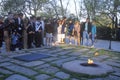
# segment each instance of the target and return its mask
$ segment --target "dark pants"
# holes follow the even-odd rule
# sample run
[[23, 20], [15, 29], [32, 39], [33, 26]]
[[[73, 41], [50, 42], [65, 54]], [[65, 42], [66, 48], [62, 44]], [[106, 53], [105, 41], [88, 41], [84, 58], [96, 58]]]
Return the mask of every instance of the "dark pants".
[[12, 45], [14, 44], [11, 44], [11, 51], [15, 51], [15, 48], [18, 46], [16, 44]]
[[23, 30], [18, 30], [18, 32], [20, 36], [19, 41], [21, 42], [19, 44], [19, 48], [20, 50], [23, 49]]
[[41, 47], [42, 41], [42, 36], [41, 32], [36, 32], [35, 35], [35, 43], [36, 47]]
[[0, 29], [0, 47], [2, 47], [3, 37], [4, 33], [3, 35], [3, 29]]
[[28, 48], [32, 48], [32, 44], [34, 40], [34, 34], [28, 34], [28, 40], [27, 45], [28, 43]]
[[0, 37], [0, 47], [2, 47], [2, 44], [3, 40], [1, 36]]

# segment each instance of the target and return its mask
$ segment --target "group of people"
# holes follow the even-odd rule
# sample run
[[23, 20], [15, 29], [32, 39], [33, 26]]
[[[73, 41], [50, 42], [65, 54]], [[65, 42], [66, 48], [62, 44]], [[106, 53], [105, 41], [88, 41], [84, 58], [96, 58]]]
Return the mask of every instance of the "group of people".
[[23, 45], [22, 40], [23, 37], [22, 37], [24, 26], [23, 28], [24, 24], [23, 21], [22, 17], [23, 19], [23, 14], [22, 13], [16, 14], [13, 15], [13, 14], [9, 12], [7, 18], [4, 19], [3, 17], [0, 17], [0, 35], [1, 33], [0, 40], [0, 47], [2, 47], [2, 45], [3, 39], [5, 41], [6, 45], [6, 51], [8, 51], [8, 52], [15, 49], [15, 47], [19, 47], [17, 48], [22, 49]]
[[[86, 22], [80, 24], [80, 22], [78, 21], [73, 21], [72, 19], [68, 20], [66, 19], [68, 18], [64, 17], [61, 19], [56, 20], [56, 21], [54, 24], [52, 19], [46, 19], [44, 20], [40, 17], [31, 16], [30, 18], [23, 18], [23, 14], [21, 13], [16, 14], [18, 13], [12, 14], [14, 13], [8, 13], [8, 14], [7, 18], [0, 17], [0, 49], [2, 46], [2, 42], [4, 41], [6, 45], [6, 51], [11, 51], [20, 50], [24, 48], [29, 48], [45, 46], [52, 46], [52, 43], [55, 38], [57, 38], [57, 41], [60, 43], [64, 43], [65, 42], [65, 38], [69, 38], [70, 41], [72, 37], [73, 38], [74, 38], [76, 43], [74, 44], [79, 45], [82, 43], [84, 45], [89, 45], [88, 42], [89, 39], [93, 40], [92, 41], [92, 45], [94, 45], [94, 41], [96, 34], [96, 27], [93, 20], [92, 24], [89, 19], [88, 17], [86, 20]], [[57, 34], [57, 37], [56, 36]]]
[[71, 39], [74, 38], [75, 42], [74, 44], [76, 45], [80, 45], [81, 44], [85, 46], [89, 46], [94, 47], [94, 44], [96, 36], [96, 27], [94, 19], [91, 23], [89, 18], [86, 19], [86, 22], [84, 22], [80, 23], [79, 21], [75, 21], [71, 20], [67, 21], [68, 20], [64, 17], [63, 19], [58, 21], [58, 29], [57, 27], [58, 35], [58, 41], [59, 43], [63, 43], [65, 40], [63, 39], [68, 38], [70, 43], [71, 41]]
[[8, 13], [7, 19], [6, 17], [5, 19], [2, 17], [0, 17], [0, 47], [2, 47], [2, 42], [4, 41], [6, 45], [6, 50], [7, 52], [11, 51], [20, 50], [26, 47], [24, 45], [25, 43], [27, 47], [25, 48], [32, 48], [34, 43], [35, 47], [41, 47], [39, 46], [43, 45], [43, 41], [42, 38], [44, 35], [44, 21], [42, 21], [41, 17], [37, 17], [37, 18], [34, 16], [29, 17], [31, 18], [27, 18], [23, 19], [23, 15], [22, 13], [18, 13], [12, 14], [14, 13]]
[[[96, 35], [97, 30], [96, 29], [96, 25], [94, 19], [91, 23], [90, 20], [91, 19], [87, 18], [85, 23], [83, 23], [83, 25], [81, 29], [83, 30], [81, 30], [82, 34], [82, 44], [86, 46], [89, 46], [94, 47], [94, 46]], [[91, 44], [90, 42], [91, 39]]]

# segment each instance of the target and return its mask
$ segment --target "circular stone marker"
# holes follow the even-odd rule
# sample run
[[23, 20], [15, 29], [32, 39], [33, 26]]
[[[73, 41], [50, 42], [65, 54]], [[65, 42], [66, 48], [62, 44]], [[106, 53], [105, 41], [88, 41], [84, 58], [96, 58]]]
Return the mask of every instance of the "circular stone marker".
[[96, 66], [86, 66], [80, 65], [86, 63], [87, 61], [86, 62], [84, 61], [76, 60], [74, 61], [67, 62], [62, 65], [63, 68], [71, 72], [77, 73], [90, 75], [93, 76], [99, 76], [107, 74], [108, 72], [112, 72], [113, 71], [112, 67], [105, 64], [104, 63], [96, 62], [94, 63], [98, 66], [94, 67]]

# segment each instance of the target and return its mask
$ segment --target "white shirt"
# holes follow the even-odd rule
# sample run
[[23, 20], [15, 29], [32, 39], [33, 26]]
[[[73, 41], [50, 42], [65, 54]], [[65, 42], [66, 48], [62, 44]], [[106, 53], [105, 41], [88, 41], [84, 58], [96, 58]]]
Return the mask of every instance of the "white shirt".
[[88, 31], [88, 23], [85, 23], [85, 31]]
[[18, 16], [18, 24], [20, 25], [21, 24], [21, 20]]
[[42, 25], [39, 21], [36, 21], [35, 24], [35, 31], [38, 31], [39, 29]]
[[45, 25], [43, 20], [41, 20], [42, 26], [42, 30], [44, 30]]
[[57, 27], [58, 34], [61, 34], [62, 26], [63, 25], [59, 25], [58, 29]]

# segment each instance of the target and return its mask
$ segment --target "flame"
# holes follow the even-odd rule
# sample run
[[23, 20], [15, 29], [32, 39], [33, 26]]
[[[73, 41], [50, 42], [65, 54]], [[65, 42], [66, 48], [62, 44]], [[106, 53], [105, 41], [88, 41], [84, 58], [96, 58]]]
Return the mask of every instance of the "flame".
[[88, 60], [88, 64], [93, 64], [94, 63], [93, 60], [89, 59]]
[[97, 52], [93, 55], [98, 56], [100, 54]]

